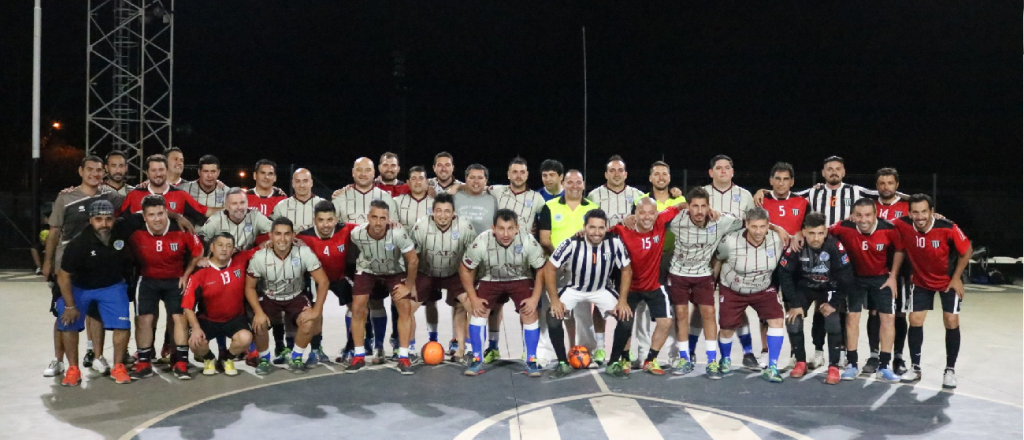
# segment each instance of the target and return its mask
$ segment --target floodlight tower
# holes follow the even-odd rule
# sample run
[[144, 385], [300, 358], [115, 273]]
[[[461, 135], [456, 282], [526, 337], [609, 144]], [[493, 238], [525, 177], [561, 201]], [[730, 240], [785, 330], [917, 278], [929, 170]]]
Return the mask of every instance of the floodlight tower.
[[88, 0], [86, 116], [86, 154], [102, 155], [114, 149], [125, 152], [130, 175], [142, 175], [144, 151], [161, 152], [172, 145], [174, 0]]

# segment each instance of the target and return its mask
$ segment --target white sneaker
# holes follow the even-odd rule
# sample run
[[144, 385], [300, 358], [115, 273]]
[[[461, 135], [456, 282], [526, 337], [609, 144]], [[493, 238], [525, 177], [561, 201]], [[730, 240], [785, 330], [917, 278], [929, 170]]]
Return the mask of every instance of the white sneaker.
[[759, 358], [758, 362], [761, 369], [762, 370], [766, 369], [768, 366], [768, 353], [766, 353], [762, 352]]
[[790, 361], [789, 359], [789, 364], [786, 368], [786, 370], [791, 370], [795, 367], [797, 362], [795, 356], [791, 356]]
[[103, 356], [99, 356], [101, 357], [96, 358], [92, 364], [91, 369], [96, 372], [102, 375], [107, 375], [110, 371], [110, 367], [108, 362]]
[[44, 369], [43, 376], [46, 377], [54, 377], [61, 374], [65, 371], [64, 366], [62, 362], [56, 359], [51, 361], [46, 369]]
[[816, 350], [813, 357], [808, 364], [809, 369], [816, 369], [821, 367], [825, 365], [825, 360], [824, 351]]
[[948, 367], [945, 371], [943, 379], [943, 388], [950, 389], [955, 389], [957, 386], [957, 382], [954, 369]]
[[[917, 382], [921, 380], [921, 372], [920, 367], [914, 366], [901, 376], [901, 382], [906, 383], [912, 383]], [[953, 376], [954, 384], [955, 382], [955, 376]]]

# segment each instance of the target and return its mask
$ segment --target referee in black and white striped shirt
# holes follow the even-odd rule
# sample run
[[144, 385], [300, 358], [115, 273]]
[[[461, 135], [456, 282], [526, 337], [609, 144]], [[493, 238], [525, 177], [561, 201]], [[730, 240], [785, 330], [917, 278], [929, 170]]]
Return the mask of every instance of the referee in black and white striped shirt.
[[[619, 291], [629, 292], [631, 277], [630, 259], [621, 239], [616, 236], [607, 234], [607, 216], [603, 210], [595, 209], [585, 214], [584, 219], [585, 236], [564, 240], [555, 250], [543, 268], [550, 305], [550, 311], [547, 317], [548, 334], [560, 362], [550, 374], [550, 378], [561, 378], [574, 370], [568, 365], [564, 339], [563, 319], [578, 303], [587, 302], [595, 305], [604, 317], [614, 314], [619, 320], [613, 345], [613, 352], [621, 352], [632, 329], [631, 310], [628, 306], [625, 294], [620, 298], [608, 279], [614, 266], [620, 268], [622, 273]], [[560, 290], [556, 289], [556, 269], [568, 264], [571, 280]], [[624, 329], [624, 336], [620, 337], [620, 328]], [[549, 294], [558, 291], [558, 296]]]

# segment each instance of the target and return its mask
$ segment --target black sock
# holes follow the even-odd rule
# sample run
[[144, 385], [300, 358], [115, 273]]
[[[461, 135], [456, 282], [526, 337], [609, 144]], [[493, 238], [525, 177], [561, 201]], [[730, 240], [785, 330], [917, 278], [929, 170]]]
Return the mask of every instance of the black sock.
[[857, 350], [848, 350], [847, 353], [847, 358], [848, 364], [856, 368], [858, 367], [858, 354]]
[[177, 360], [172, 362], [188, 362], [188, 358], [189, 346], [187, 345], [177, 345], [176, 348]]
[[649, 350], [649, 352], [646, 361], [650, 361], [655, 359], [657, 358], [659, 354], [659, 350], [654, 350], [653, 348]]
[[321, 346], [322, 340], [322, 334], [319, 334], [312, 337], [310, 344], [311, 349], [314, 351], [318, 350]]
[[789, 334], [791, 345], [791, 351], [797, 362], [806, 362], [805, 340], [804, 333], [801, 329], [801, 331]]
[[399, 316], [397, 307], [392, 300], [391, 307], [391, 318], [392, 330], [391, 339], [398, 340], [398, 320]]
[[842, 346], [841, 338], [842, 339], [841, 332], [827, 333], [828, 345], [828, 358], [829, 366], [838, 366], [838, 362], [840, 361], [840, 350]]
[[375, 343], [375, 339], [374, 330], [372, 324], [372, 318], [368, 317], [365, 322], [364, 338], [363, 342], [366, 347], [368, 353], [372, 353]]
[[553, 348], [560, 362], [568, 362], [565, 344], [565, 334], [562, 320], [552, 316], [547, 316], [548, 334]]
[[848, 317], [848, 313], [844, 312], [839, 313], [840, 322], [841, 328], [840, 326], [841, 344], [841, 351], [845, 350], [847, 338], [847, 329], [846, 325]]
[[276, 324], [272, 326], [272, 331], [275, 343], [275, 352], [279, 352], [285, 347], [284, 336], [284, 329], [283, 325]]
[[945, 338], [946, 345], [947, 363], [946, 368], [951, 369], [955, 368], [957, 358], [960, 347], [961, 336], [959, 327], [952, 329], [946, 329], [946, 340]]
[[923, 341], [923, 327], [917, 326], [910, 326], [908, 330], [908, 342], [911, 360], [911, 364], [915, 367], [919, 367], [921, 362], [921, 352]]
[[138, 350], [138, 361], [142, 363], [147, 363], [151, 362], [153, 351], [153, 347], [149, 347], [141, 348], [141, 346]]
[[907, 318], [897, 316], [895, 319], [895, 336], [893, 348], [893, 354], [898, 357], [902, 357], [907, 336], [908, 330], [908, 325]]
[[872, 354], [878, 353], [880, 342], [880, 318], [878, 314], [869, 314], [867, 322], [867, 333], [870, 350]]
[[631, 335], [633, 327], [633, 319], [626, 321], [621, 320], [617, 322], [613, 337], [613, 341], [611, 355], [609, 359], [609, 363], [617, 362], [622, 359], [625, 349], [625, 347]]
[[212, 351], [210, 351], [202, 358], [205, 360], [213, 360], [217, 358], [213, 355]]
[[826, 337], [826, 332], [824, 326], [824, 317], [819, 311], [815, 311], [812, 321], [812, 342], [816, 351], [823, 351]]
[[878, 369], [880, 370], [888, 368], [891, 358], [891, 353], [887, 352], [880, 352], [879, 357], [879, 365]]

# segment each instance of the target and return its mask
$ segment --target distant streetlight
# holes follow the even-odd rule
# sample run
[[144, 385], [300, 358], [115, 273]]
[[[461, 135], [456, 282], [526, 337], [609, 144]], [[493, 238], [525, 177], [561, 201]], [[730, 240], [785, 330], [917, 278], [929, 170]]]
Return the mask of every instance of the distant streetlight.
[[61, 122], [57, 121], [56, 121], [52, 123], [52, 128], [56, 130], [60, 130], [62, 127], [62, 126]]
[[240, 173], [239, 171], [239, 175], [241, 178], [245, 178], [246, 174], [245, 171], [241, 171]]

